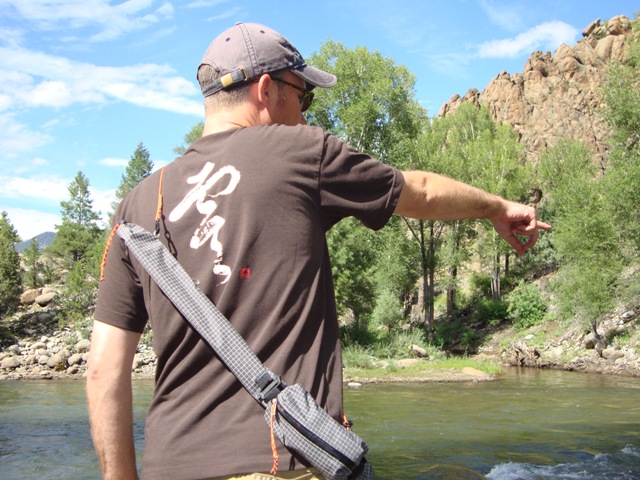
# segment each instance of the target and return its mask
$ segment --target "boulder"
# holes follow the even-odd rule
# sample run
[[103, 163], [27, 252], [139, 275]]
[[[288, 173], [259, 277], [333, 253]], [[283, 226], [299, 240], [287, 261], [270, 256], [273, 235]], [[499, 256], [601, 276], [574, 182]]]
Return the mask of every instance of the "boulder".
[[47, 366], [55, 370], [60, 370], [65, 368], [68, 356], [64, 350], [60, 352], [55, 354], [50, 357], [47, 362]]
[[20, 362], [18, 358], [14, 356], [10, 356], [5, 358], [0, 362], [0, 368], [4, 369], [5, 370], [12, 370], [17, 368], [20, 367]]
[[35, 299], [41, 294], [40, 290], [36, 289], [29, 289], [22, 293], [20, 297], [20, 302], [24, 305], [28, 305], [34, 303]]
[[70, 355], [66, 362], [71, 366], [81, 364], [83, 361], [82, 354], [77, 353]]
[[50, 292], [48, 293], [39, 295], [39, 296], [35, 298], [35, 302], [39, 305], [43, 307], [48, 305], [52, 302], [56, 295], [56, 293], [54, 292]]
[[89, 340], [87, 339], [83, 339], [79, 341], [78, 341], [75, 346], [75, 351], [78, 353], [85, 353], [89, 351], [91, 345]]
[[413, 355], [418, 357], [423, 358], [427, 356], [427, 351], [423, 348], [416, 345], [411, 345], [410, 349]]

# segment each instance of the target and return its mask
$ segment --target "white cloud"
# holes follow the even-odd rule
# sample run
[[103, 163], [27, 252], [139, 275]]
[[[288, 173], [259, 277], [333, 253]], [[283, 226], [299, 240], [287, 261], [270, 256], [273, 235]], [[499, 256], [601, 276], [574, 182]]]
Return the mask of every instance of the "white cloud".
[[104, 223], [103, 228], [108, 221], [108, 214], [113, 211], [111, 205], [115, 200], [115, 189], [103, 190], [98, 190], [90, 186], [89, 191], [93, 202], [92, 207], [95, 212], [100, 212], [102, 222]]
[[126, 167], [128, 164], [129, 160], [123, 158], [119, 158], [110, 157], [99, 160], [97, 163], [104, 166], [109, 167], [115, 167], [119, 168], [122, 167]]
[[143, 64], [121, 67], [106, 67], [75, 61], [62, 57], [21, 48], [9, 47], [0, 47], [0, 56], [3, 60], [0, 72], [0, 107], [6, 110], [19, 107], [65, 107], [74, 104], [102, 104], [116, 100], [140, 106], [184, 114], [202, 116], [202, 101], [189, 98], [200, 94], [194, 83], [176, 74], [174, 69], [166, 65], [150, 64]]
[[[69, 192], [68, 188], [72, 180], [49, 175], [38, 175], [30, 177], [23, 177], [4, 175], [0, 175], [0, 197], [21, 201], [25, 199], [32, 201], [36, 200], [43, 205], [46, 205], [48, 210], [60, 209], [60, 202], [69, 199]], [[42, 210], [33, 210], [14, 207], [0, 208], [0, 210], [6, 210], [12, 223], [16, 228], [23, 240], [31, 238], [36, 235], [45, 231], [54, 231], [54, 225], [61, 223], [61, 218], [59, 214], [46, 213]], [[106, 226], [108, 214], [111, 210], [111, 204], [115, 199], [115, 189], [101, 190], [89, 185], [89, 189], [93, 211], [101, 213], [102, 228]]]
[[46, 202], [57, 203], [68, 198], [69, 194], [68, 189], [71, 180], [61, 178], [54, 175], [46, 174], [48, 175], [35, 176], [27, 178], [5, 175], [0, 175], [0, 196], [10, 198], [25, 198], [42, 200]]
[[187, 4], [187, 8], [208, 8], [217, 6], [228, 2], [230, 0], [196, 0]]
[[503, 2], [498, 5], [492, 0], [479, 0], [479, 4], [484, 12], [486, 13], [492, 23], [508, 31], [520, 30], [524, 26], [523, 17], [525, 14], [521, 5], [511, 2], [507, 3]]
[[52, 136], [36, 131], [31, 130], [28, 126], [18, 122], [12, 114], [0, 114], [0, 155], [5, 158], [12, 158], [21, 153], [23, 153], [55, 141]]
[[494, 40], [483, 43], [478, 46], [477, 56], [481, 58], [497, 58], [514, 57], [524, 54], [528, 54], [536, 50], [544, 49], [553, 51], [559, 46], [564, 43], [570, 44], [574, 42], [579, 32], [572, 26], [560, 21], [551, 21], [536, 26], [512, 39]]
[[154, 9], [155, 0], [127, 0], [115, 5], [109, 0], [0, 0], [0, 6], [5, 6], [11, 8], [19, 18], [31, 22], [31, 26], [43, 30], [53, 31], [60, 30], [66, 32], [70, 29], [90, 27], [96, 27], [101, 30], [89, 38], [93, 41], [98, 42], [114, 39], [130, 31], [141, 30], [173, 16], [174, 9], [170, 2], [164, 2]]
[[207, 18], [208, 22], [224, 20], [235, 17], [239, 17], [242, 10], [240, 7], [235, 7], [225, 11], [213, 16]]
[[24, 242], [42, 233], [50, 231], [55, 232], [55, 226], [61, 224], [61, 216], [37, 210], [14, 207], [6, 207], [0, 206], [0, 211], [6, 211], [10, 221]]

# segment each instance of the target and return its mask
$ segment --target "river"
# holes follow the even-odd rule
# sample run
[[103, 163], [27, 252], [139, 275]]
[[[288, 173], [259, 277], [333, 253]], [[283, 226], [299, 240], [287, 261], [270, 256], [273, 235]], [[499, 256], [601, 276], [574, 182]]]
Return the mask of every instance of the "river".
[[[575, 479], [640, 480], [640, 379], [565, 372], [510, 369], [495, 382], [466, 383], [376, 384], [345, 390], [345, 402], [355, 430], [370, 444], [369, 458], [376, 468], [376, 479], [462, 479], [485, 478], [492, 480]], [[98, 479], [99, 475], [88, 429], [83, 381], [0, 381], [0, 478], [4, 480], [23, 479]], [[136, 381], [134, 390], [136, 446], [142, 451], [144, 413], [153, 389], [150, 381]]]

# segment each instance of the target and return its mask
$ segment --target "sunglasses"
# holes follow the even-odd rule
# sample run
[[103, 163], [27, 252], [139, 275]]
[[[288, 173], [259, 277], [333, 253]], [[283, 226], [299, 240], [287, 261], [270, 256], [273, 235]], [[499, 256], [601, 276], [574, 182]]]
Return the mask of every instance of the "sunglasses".
[[303, 92], [303, 96], [299, 98], [301, 112], [307, 111], [311, 105], [314, 97], [314, 93], [306, 89], [292, 83], [276, 77], [270, 77], [275, 81], [288, 85], [294, 88], [299, 91]]

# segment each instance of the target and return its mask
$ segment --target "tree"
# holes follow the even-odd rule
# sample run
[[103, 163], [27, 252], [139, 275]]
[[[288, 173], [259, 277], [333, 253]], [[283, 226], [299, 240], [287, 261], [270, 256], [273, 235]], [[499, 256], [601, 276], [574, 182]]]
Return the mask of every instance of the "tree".
[[397, 152], [406, 142], [415, 139], [422, 129], [426, 118], [426, 112], [415, 99], [415, 76], [404, 66], [395, 64], [392, 59], [384, 57], [377, 51], [371, 52], [365, 47], [347, 48], [341, 43], [328, 41], [309, 59], [310, 63], [337, 76], [340, 80], [334, 87], [317, 91], [316, 96], [308, 115], [308, 123], [321, 126], [356, 148], [386, 162], [395, 164], [398, 157]]
[[198, 139], [202, 137], [204, 127], [204, 123], [201, 121], [194, 125], [188, 133], [184, 136], [183, 140], [183, 144], [178, 146], [173, 149], [173, 152], [178, 155], [183, 155], [186, 151], [189, 145]]
[[[491, 192], [513, 199], [521, 199], [526, 191], [524, 169], [519, 161], [521, 148], [517, 145], [516, 135], [509, 126], [498, 126], [487, 109], [468, 102], [446, 117], [433, 119], [429, 129], [424, 131], [419, 140], [415, 155], [411, 156], [410, 168], [430, 171], [448, 176]], [[507, 247], [491, 229], [484, 229], [474, 220], [443, 222], [408, 220], [408, 224], [413, 237], [420, 246], [424, 283], [425, 313], [424, 324], [429, 340], [433, 339], [435, 315], [434, 299], [436, 277], [447, 293], [447, 313], [450, 318], [457, 309], [458, 273], [460, 267], [469, 260], [472, 253], [470, 242], [480, 240], [480, 252], [490, 267], [494, 297], [500, 297], [501, 255], [508, 251]]]
[[[333, 133], [347, 143], [383, 161], [399, 166], [403, 164], [426, 120], [426, 112], [415, 99], [415, 79], [407, 68], [363, 47], [348, 49], [340, 43], [329, 41], [320, 47], [320, 51], [309, 58], [309, 62], [339, 77], [339, 83], [330, 89], [319, 89], [307, 116], [308, 122]], [[379, 298], [409, 298], [406, 284], [393, 284], [391, 278], [412, 278], [396, 270], [391, 276], [389, 252], [406, 242], [406, 229], [388, 226], [383, 233], [374, 234], [355, 222], [347, 220], [334, 227], [328, 234], [328, 245], [331, 253], [338, 306], [341, 311], [350, 310], [358, 322], [370, 316]], [[397, 265], [413, 270], [402, 259], [398, 259]]]
[[149, 151], [144, 147], [143, 143], [139, 143], [131, 156], [124, 173], [121, 178], [121, 182], [115, 193], [116, 200], [111, 205], [114, 212], [119, 204], [129, 193], [134, 187], [138, 185], [141, 181], [152, 173], [154, 165], [150, 158]]
[[48, 251], [61, 267], [71, 270], [76, 262], [82, 261], [95, 243], [101, 240], [101, 230], [98, 226], [99, 214], [93, 211], [88, 179], [82, 172], [78, 172], [68, 189], [69, 193], [69, 201], [61, 201], [61, 208], [62, 224], [56, 226], [57, 233], [53, 243], [48, 247]]
[[7, 212], [3, 211], [0, 218], [0, 314], [4, 314], [10, 311], [18, 305], [19, 301], [19, 296], [22, 290], [21, 274], [20, 267], [20, 258], [13, 245], [21, 240], [10, 221]]
[[614, 64], [609, 67], [607, 74], [607, 81], [603, 89], [604, 117], [613, 131], [609, 143], [610, 151], [604, 179], [607, 185], [608, 198], [612, 206], [611, 212], [618, 221], [621, 241], [627, 245], [627, 250], [636, 254], [640, 251], [640, 220], [637, 214], [640, 208], [640, 134], [640, 18], [636, 18], [632, 24], [637, 36], [629, 38], [629, 56], [626, 64]]
[[40, 259], [41, 255], [39, 247], [35, 239], [32, 239], [30, 244], [23, 252], [23, 262], [25, 266], [24, 277], [24, 281], [27, 287], [32, 288], [37, 288], [41, 287], [43, 283], [40, 275], [43, 269], [43, 264]]
[[596, 338], [601, 339], [597, 330], [599, 319], [612, 308], [623, 262], [617, 232], [618, 227], [609, 207], [602, 177], [597, 176], [593, 155], [584, 145], [566, 140], [548, 150], [540, 159], [539, 170], [545, 191], [549, 191], [548, 212], [555, 229], [550, 233], [550, 240], [556, 248], [559, 265], [559, 305], [564, 316], [577, 315], [589, 325]]

